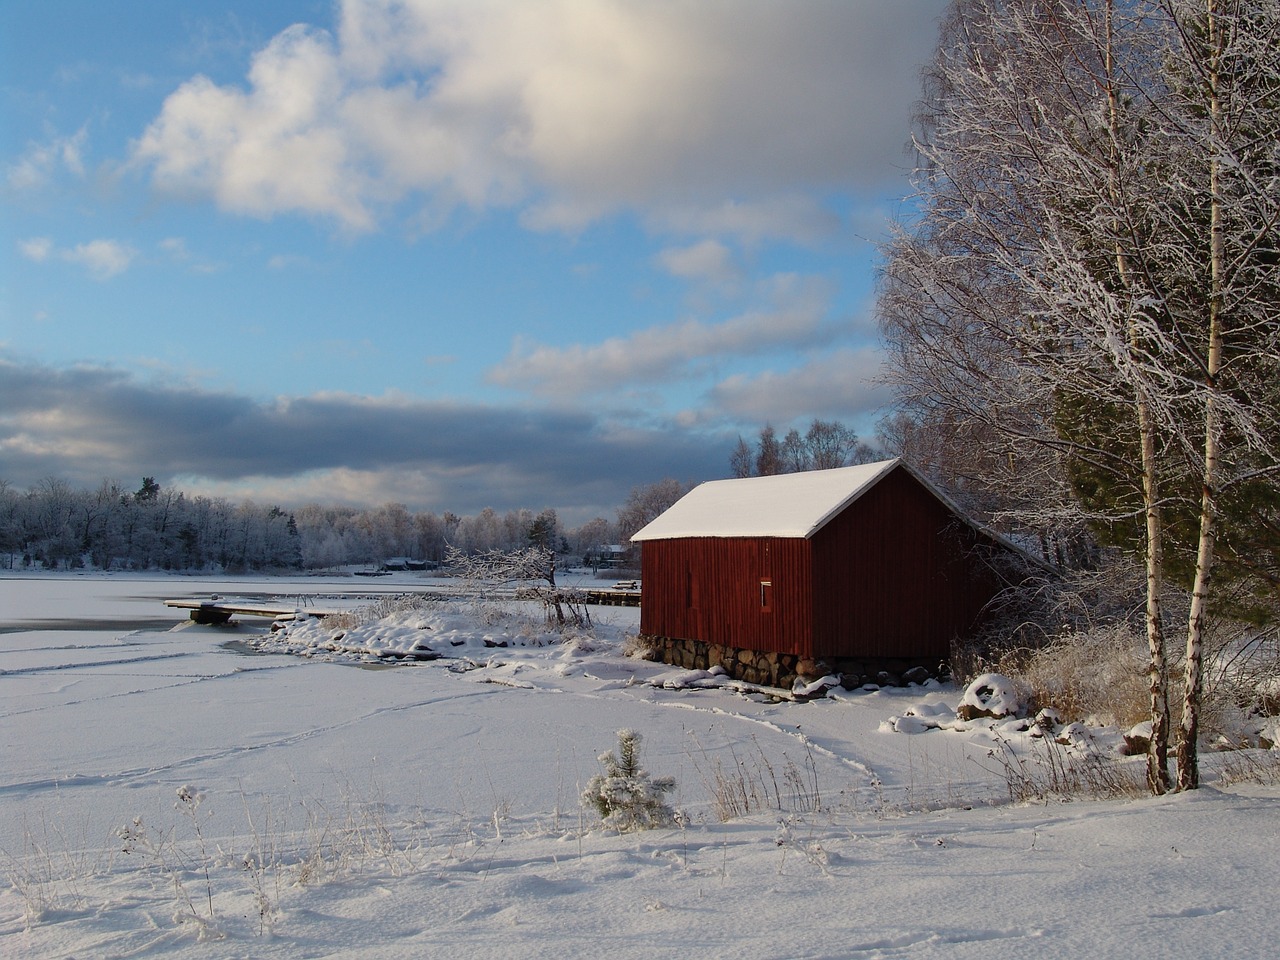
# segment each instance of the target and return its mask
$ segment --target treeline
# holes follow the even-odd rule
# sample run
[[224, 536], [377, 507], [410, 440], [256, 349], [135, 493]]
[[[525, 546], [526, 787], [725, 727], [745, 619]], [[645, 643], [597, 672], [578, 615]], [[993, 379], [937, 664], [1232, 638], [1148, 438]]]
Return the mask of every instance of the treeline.
[[77, 489], [59, 478], [46, 478], [25, 492], [0, 479], [0, 564], [6, 568], [217, 571], [221, 572], [315, 570], [351, 565], [374, 565], [398, 557], [435, 563], [442, 561], [449, 545], [467, 552], [517, 549], [537, 542], [588, 565], [601, 561], [601, 547], [616, 541], [618, 525], [600, 517], [576, 528], [563, 528], [554, 511], [511, 510], [501, 515], [489, 507], [466, 518], [453, 513], [411, 512], [402, 504], [390, 503], [371, 509], [308, 504], [293, 512], [247, 500], [238, 503], [219, 497], [191, 496], [146, 477], [136, 491], [106, 479], [93, 490]]
[[879, 455], [873, 448], [859, 439], [856, 433], [837, 420], [829, 421], [814, 419], [803, 436], [794, 426], [780, 440], [774, 427], [770, 423], [761, 429], [754, 447], [741, 436], [729, 457], [732, 477], [741, 478], [828, 469], [875, 461]]

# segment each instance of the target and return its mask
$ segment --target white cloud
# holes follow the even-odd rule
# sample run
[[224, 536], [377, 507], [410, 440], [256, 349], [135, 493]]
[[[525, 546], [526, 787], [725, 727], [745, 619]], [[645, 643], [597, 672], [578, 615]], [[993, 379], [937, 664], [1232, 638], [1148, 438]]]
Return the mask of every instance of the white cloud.
[[52, 240], [46, 237], [37, 237], [19, 241], [18, 246], [19, 250], [26, 258], [36, 262], [42, 262], [46, 260], [54, 249]]
[[126, 270], [137, 256], [137, 251], [127, 245], [114, 240], [98, 239], [69, 248], [57, 247], [51, 239], [40, 237], [20, 241], [18, 247], [22, 255], [35, 262], [44, 262], [52, 257], [85, 267], [95, 279], [106, 280]]
[[504, 386], [525, 388], [544, 396], [563, 398], [616, 389], [622, 384], [668, 381], [684, 375], [704, 359], [755, 355], [785, 349], [794, 349], [828, 341], [841, 332], [822, 322], [828, 306], [825, 285], [816, 281], [788, 276], [772, 279], [771, 304], [713, 324], [694, 319], [643, 329], [625, 337], [615, 337], [598, 344], [557, 347], [533, 344], [517, 338], [507, 359], [489, 371], [488, 380]]
[[134, 155], [162, 189], [211, 196], [225, 209], [262, 218], [288, 212], [328, 217], [350, 230], [371, 230], [388, 207], [415, 197], [435, 224], [454, 206], [516, 208], [531, 228], [575, 229], [613, 211], [633, 210], [654, 228], [753, 239], [776, 236], [810, 241], [831, 230], [837, 220], [817, 198], [885, 183], [906, 139], [910, 105], [918, 93], [917, 69], [936, 38], [933, 23], [945, 0], [861, 0], [809, 5], [689, 0], [640, 5], [622, 0], [550, 0], [540, 3], [445, 0], [344, 0], [335, 34], [295, 25], [279, 35], [255, 57], [244, 88], [194, 77], [172, 94], [135, 146]]
[[125, 271], [136, 257], [136, 251], [130, 247], [113, 240], [101, 239], [78, 245], [70, 250], [61, 251], [59, 255], [65, 260], [85, 266], [94, 278], [101, 280], [108, 279]]
[[162, 113], [133, 148], [137, 158], [153, 164], [156, 184], [177, 193], [211, 192], [223, 208], [239, 213], [264, 217], [291, 210], [332, 216], [352, 229], [370, 229], [374, 219], [362, 194], [362, 176], [353, 164], [348, 145], [352, 138], [331, 119], [344, 86], [329, 36], [297, 25], [281, 33], [254, 59], [249, 75], [250, 93], [217, 86], [201, 75], [188, 82], [166, 100]]
[[267, 268], [274, 271], [280, 271], [298, 268], [309, 268], [315, 264], [308, 256], [292, 254], [274, 254], [267, 259]]
[[210, 274], [215, 273], [222, 269], [222, 265], [197, 255], [191, 251], [185, 239], [180, 237], [169, 237], [160, 241], [158, 245], [163, 253], [167, 255], [174, 263], [181, 264], [186, 269], [193, 273], [202, 274]]
[[11, 189], [23, 192], [39, 189], [47, 185], [59, 171], [65, 169], [78, 178], [84, 178], [83, 150], [88, 136], [87, 127], [81, 127], [75, 134], [65, 137], [54, 137], [47, 142], [29, 144], [22, 156], [5, 170], [5, 179]]
[[751, 422], [781, 423], [813, 417], [827, 417], [850, 422], [867, 419], [889, 401], [888, 390], [877, 380], [883, 357], [874, 347], [841, 349], [821, 355], [799, 366], [784, 371], [769, 371], [754, 376], [734, 375], [717, 384], [710, 393], [712, 409], [698, 419], [713, 419], [726, 415]]
[[657, 254], [655, 259], [661, 268], [674, 276], [692, 281], [722, 285], [729, 284], [739, 279], [739, 272], [729, 248], [719, 241], [707, 239], [687, 247], [664, 249]]

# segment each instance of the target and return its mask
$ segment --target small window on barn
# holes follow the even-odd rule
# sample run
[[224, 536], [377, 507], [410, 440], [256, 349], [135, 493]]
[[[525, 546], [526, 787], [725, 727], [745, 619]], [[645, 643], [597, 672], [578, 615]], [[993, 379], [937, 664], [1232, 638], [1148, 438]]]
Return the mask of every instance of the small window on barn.
[[772, 609], [772, 584], [771, 580], [760, 580], [760, 596], [761, 608], [763, 612], [770, 612]]

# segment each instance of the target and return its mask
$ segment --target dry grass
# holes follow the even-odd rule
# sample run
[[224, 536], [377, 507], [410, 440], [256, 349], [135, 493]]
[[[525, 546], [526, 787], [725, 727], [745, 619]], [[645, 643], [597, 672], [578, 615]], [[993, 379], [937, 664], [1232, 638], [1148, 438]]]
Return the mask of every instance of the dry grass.
[[1148, 793], [1145, 781], [1145, 768], [1129, 760], [1102, 755], [1090, 750], [1080, 751], [1047, 737], [1037, 741], [1029, 752], [1018, 752], [1006, 740], [1000, 739], [987, 755], [990, 767], [1004, 776], [1010, 801], [1016, 803], [1061, 799], [1106, 799], [1140, 797]]
[[[1052, 707], [1067, 719], [1126, 728], [1150, 718], [1148, 654], [1145, 638], [1126, 626], [1116, 625], [1065, 635], [1040, 648], [1008, 650], [982, 669], [1005, 673], [1025, 683], [1037, 708]], [[1206, 641], [1204, 685], [1200, 708], [1200, 726], [1205, 742], [1215, 739], [1234, 745], [1257, 745], [1250, 731], [1257, 717], [1280, 714], [1276, 677], [1280, 675], [1280, 638], [1274, 632], [1260, 633], [1246, 626], [1221, 626]], [[1168, 696], [1175, 719], [1182, 699], [1181, 649], [1170, 642]]]
[[42, 816], [36, 824], [25, 823], [21, 852], [0, 851], [0, 872], [23, 903], [23, 923], [29, 928], [41, 922], [50, 914], [62, 909], [81, 909], [87, 901], [83, 883], [111, 870], [115, 852], [113, 844], [105, 847], [81, 833], [73, 837], [68, 833], [66, 823]]
[[[24, 921], [29, 928], [62, 908], [89, 909], [90, 897], [81, 889], [85, 879], [117, 873], [128, 882], [145, 883], [171, 903], [175, 922], [193, 931], [198, 941], [217, 940], [229, 935], [224, 925], [237, 926], [239, 915], [256, 922], [258, 936], [270, 935], [285, 891], [367, 874], [401, 876], [420, 870], [426, 854], [418, 830], [393, 825], [386, 803], [344, 790], [340, 799], [296, 801], [278, 807], [268, 799], [255, 808], [242, 794], [240, 799], [247, 828], [214, 841], [205, 830], [214, 820], [199, 792], [184, 786], [178, 793], [175, 822], [151, 823], [137, 816], [114, 832], [107, 847], [71, 843], [60, 831], [51, 836], [47, 822], [39, 832], [28, 829], [21, 855], [0, 854], [0, 870], [24, 904]], [[248, 889], [257, 917], [234, 906]]]
[[692, 760], [711, 797], [712, 810], [719, 821], [724, 822], [756, 812], [768, 810], [784, 813], [807, 813], [822, 810], [822, 798], [813, 751], [806, 745], [804, 758], [799, 763], [784, 754], [780, 767], [770, 760], [756, 739], [752, 738], [753, 750], [740, 754], [736, 746], [730, 745], [728, 758], [712, 756], [693, 736]]
[[1228, 786], [1238, 783], [1256, 783], [1269, 786], [1280, 786], [1280, 750], [1275, 749], [1265, 750], [1248, 749], [1229, 752], [1225, 754], [1218, 773], [1217, 784], [1221, 786]]
[[391, 829], [384, 804], [380, 801], [369, 802], [345, 798], [335, 807], [319, 802], [304, 805], [306, 822], [301, 850], [291, 861], [280, 862], [276, 865], [289, 870], [295, 883], [302, 886], [316, 885], [335, 879], [373, 872], [399, 876], [413, 872], [417, 868], [419, 847], [415, 841], [398, 839]]
[[1148, 656], [1144, 640], [1122, 625], [1064, 636], [1039, 649], [1011, 651], [1002, 657], [996, 668], [1000, 672], [1016, 676], [1030, 689], [1037, 708], [1052, 707], [1066, 718], [1126, 728], [1149, 718]]
[[625, 657], [650, 661], [655, 661], [659, 659], [659, 650], [658, 643], [652, 638], [637, 634], [629, 634], [624, 640], [622, 652]]

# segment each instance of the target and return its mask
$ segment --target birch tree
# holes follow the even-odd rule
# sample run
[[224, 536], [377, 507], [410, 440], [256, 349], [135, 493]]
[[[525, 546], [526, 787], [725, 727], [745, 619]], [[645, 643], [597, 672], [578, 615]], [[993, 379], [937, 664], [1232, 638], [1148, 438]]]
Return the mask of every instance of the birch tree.
[[1144, 562], [1153, 734], [1147, 777], [1154, 792], [1167, 790], [1168, 720], [1163, 610], [1170, 509], [1196, 518], [1195, 552], [1178, 757], [1178, 787], [1198, 785], [1196, 748], [1204, 630], [1212, 610], [1214, 550], [1221, 528], [1223, 491], [1274, 483], [1277, 438], [1275, 395], [1277, 310], [1275, 282], [1277, 206], [1276, 5], [1262, 0], [964, 0], [953, 7], [935, 63], [919, 141], [923, 214], [890, 246], [881, 322], [898, 357], [898, 388], [908, 403], [993, 433], [1006, 448], [1008, 471], [987, 464], [991, 483], [1016, 491], [1008, 516], [1044, 528], [1085, 518], [1099, 531], [1127, 529], [1140, 516], [1143, 532], [1134, 546]]
[[1170, 313], [1194, 376], [1189, 394], [1202, 429], [1197, 449], [1189, 435], [1184, 442], [1185, 456], [1200, 463], [1201, 492], [1195, 564], [1184, 664], [1184, 698], [1177, 757], [1179, 789], [1198, 787], [1198, 732], [1205, 631], [1210, 614], [1217, 543], [1222, 533], [1222, 494], [1262, 478], [1272, 485], [1280, 478], [1280, 420], [1268, 394], [1280, 369], [1280, 305], [1276, 299], [1277, 253], [1280, 249], [1280, 8], [1263, 0], [1167, 0], [1162, 5], [1174, 27], [1169, 61], [1174, 75], [1166, 128], [1173, 168], [1184, 178], [1186, 201], [1175, 192], [1166, 206], [1167, 252], [1175, 276], [1198, 277], [1200, 283], [1169, 291]]

